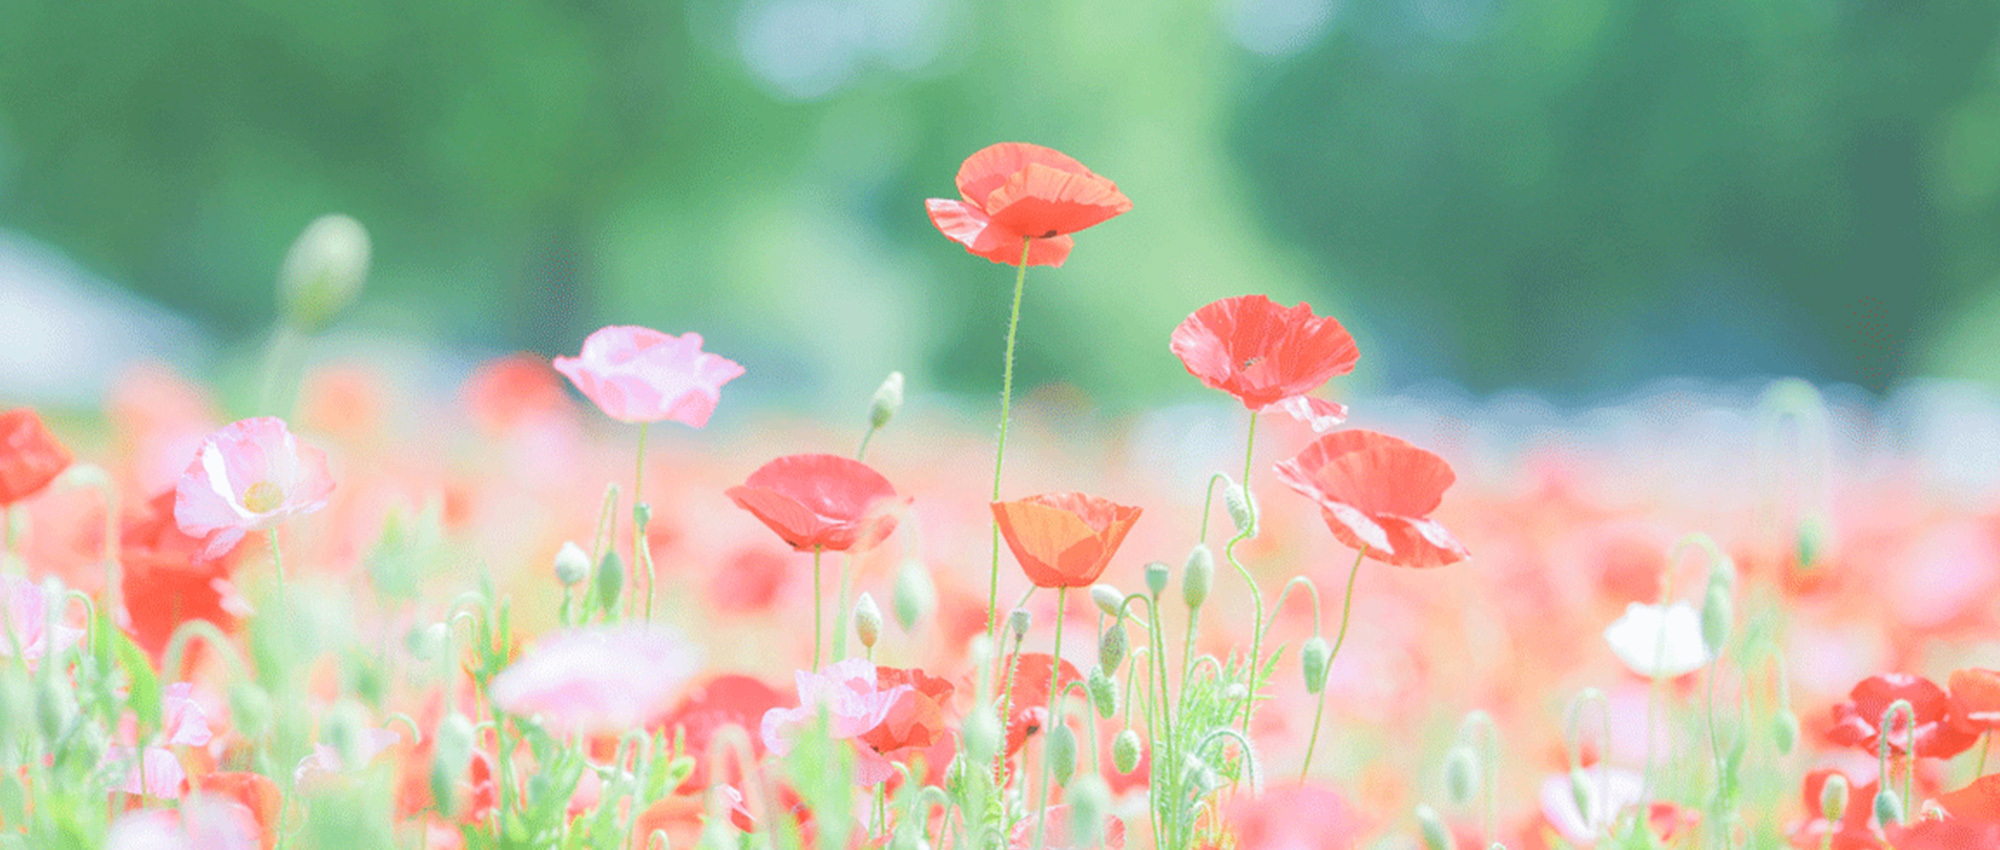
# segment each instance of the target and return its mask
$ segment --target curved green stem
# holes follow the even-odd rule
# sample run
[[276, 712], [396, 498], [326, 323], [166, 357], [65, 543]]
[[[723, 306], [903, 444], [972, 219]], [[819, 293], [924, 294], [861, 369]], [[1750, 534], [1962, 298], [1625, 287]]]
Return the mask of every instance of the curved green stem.
[[1043, 745], [1042, 773], [1036, 809], [1037, 823], [1034, 846], [1036, 850], [1045, 850], [1047, 834], [1047, 808], [1051, 790], [1049, 786], [1052, 779], [1052, 762], [1046, 753], [1055, 724], [1062, 721], [1057, 712], [1063, 690], [1060, 686], [1061, 648], [1066, 609], [1067, 587], [1059, 587], [1054, 640], [1051, 656], [1050, 697], [1046, 715], [1048, 726], [1043, 733]]
[[[647, 538], [646, 520], [650, 514], [645, 501], [643, 489], [646, 447], [650, 423], [641, 422], [640, 427], [635, 465], [633, 555], [633, 567], [635, 574], [642, 570], [645, 575], [646, 585], [644, 621], [650, 623], [653, 608], [655, 576]], [[632, 602], [636, 604], [637, 594], [633, 593]]]
[[[1351, 616], [1351, 611], [1354, 589], [1359, 570], [1365, 558], [1367, 550], [1365, 544], [1358, 552], [1347, 582], [1343, 600], [1342, 617], [1335, 641], [1328, 654], [1328, 662], [1329, 669], [1337, 657], [1344, 642]], [[1323, 685], [1320, 693], [1319, 706], [1316, 711], [1313, 729], [1309, 739], [1301, 781], [1303, 784], [1305, 773], [1309, 769], [1316, 747], [1320, 723], [1320, 715], [1323, 711], [1325, 690]]]
[[[1004, 465], [1004, 451], [1010, 418], [1014, 360], [1027, 263], [1032, 237], [1024, 237], [1012, 302], [1005, 351], [998, 440], [996, 445], [994, 474], [991, 501], [999, 501], [1001, 492], [1001, 475]], [[991, 563], [989, 579], [989, 598], [987, 624], [987, 635], [990, 641], [998, 633], [997, 606], [1000, 534], [997, 517], [991, 521]]]
[[267, 538], [274, 566], [280, 596], [282, 597], [286, 587], [286, 579], [278, 536], [278, 529], [274, 527], [269, 530]]
[[1234, 554], [1235, 547], [1256, 531], [1256, 508], [1250, 494], [1249, 479], [1253, 462], [1254, 443], [1258, 414], [1253, 410], [1249, 421], [1244, 460], [1244, 476], [1240, 484], [1245, 509], [1250, 515], [1250, 521], [1225, 545], [1225, 558], [1245, 582], [1253, 603], [1253, 631], [1248, 670], [1246, 674], [1250, 697], [1243, 709], [1242, 732], [1248, 734], [1257, 694], [1262, 642], [1265, 630], [1263, 601], [1261, 591], [1252, 575]]

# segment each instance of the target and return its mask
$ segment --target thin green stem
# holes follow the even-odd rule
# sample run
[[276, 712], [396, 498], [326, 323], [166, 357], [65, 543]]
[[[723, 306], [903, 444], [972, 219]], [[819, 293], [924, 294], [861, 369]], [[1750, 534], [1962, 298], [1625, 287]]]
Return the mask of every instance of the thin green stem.
[[856, 457], [857, 461], [865, 461], [866, 452], [874, 434], [879, 430], [871, 424], [868, 430], [866, 431], [858, 449]]
[[[1029, 250], [1032, 243], [1032, 237], [1024, 237], [1012, 302], [1005, 351], [998, 440], [996, 446], [994, 476], [991, 500], [998, 502], [1001, 494], [1001, 475], [1004, 464], [1004, 451], [1010, 418], [1014, 359]], [[988, 640], [994, 639], [998, 628], [997, 605], [1000, 535], [997, 517], [991, 521], [991, 559], [987, 629]]]
[[[1358, 552], [1346, 585], [1342, 610], [1342, 619], [1334, 642], [1328, 654], [1328, 664], [1329, 668], [1337, 657], [1344, 642], [1351, 615], [1351, 609], [1355, 585], [1359, 570], [1365, 558], [1367, 550], [1365, 544]], [[1319, 702], [1312, 731], [1309, 740], [1301, 776], [1302, 785], [1310, 766], [1316, 746], [1321, 716], [1324, 706], [1325, 688], [1322, 684]]]
[[1055, 624], [1054, 642], [1051, 654], [1051, 683], [1049, 703], [1046, 716], [1047, 725], [1042, 734], [1042, 774], [1038, 794], [1036, 835], [1034, 844], [1035, 850], [1046, 850], [1047, 809], [1050, 796], [1053, 764], [1047, 751], [1057, 723], [1063, 722], [1058, 710], [1064, 688], [1060, 687], [1061, 647], [1066, 609], [1067, 587], [1059, 587], [1058, 592], [1058, 603]]
[[286, 587], [286, 579], [278, 536], [278, 529], [274, 527], [269, 530], [267, 538], [274, 566], [279, 592], [281, 597]]
[[[640, 427], [635, 465], [634, 508], [633, 564], [635, 572], [643, 569], [646, 575], [646, 587], [644, 620], [649, 624], [653, 609], [655, 577], [649, 547], [646, 540], [647, 529], [645, 520], [649, 514], [643, 491], [646, 447], [650, 423], [641, 422]], [[633, 596], [636, 602], [636, 592]]]
[[1241, 483], [1243, 501], [1250, 520], [1225, 546], [1225, 558], [1245, 581], [1253, 603], [1253, 634], [1247, 674], [1249, 695], [1245, 705], [1242, 726], [1243, 734], [1248, 734], [1259, 686], [1258, 682], [1261, 654], [1261, 645], [1265, 631], [1263, 602], [1260, 589], [1247, 569], [1234, 554], [1234, 548], [1243, 540], [1255, 533], [1256, 524], [1255, 507], [1250, 495], [1249, 480], [1253, 462], [1254, 443], [1258, 414], [1252, 411], [1247, 432], [1243, 476]]
[[1986, 765], [1992, 737], [1991, 731], [1989, 731], [1982, 736], [1977, 765], [1975, 771], [1975, 778], [1984, 775]]
[[814, 651], [811, 669], [816, 673], [821, 668], [823, 623], [822, 574], [822, 563], [823, 547], [815, 545], [813, 567], [814, 625]]

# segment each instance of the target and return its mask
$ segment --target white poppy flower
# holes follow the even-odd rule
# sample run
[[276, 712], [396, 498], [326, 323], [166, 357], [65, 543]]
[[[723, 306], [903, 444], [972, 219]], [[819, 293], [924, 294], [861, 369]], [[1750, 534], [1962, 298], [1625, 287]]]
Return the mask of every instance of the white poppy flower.
[[1604, 637], [1614, 654], [1630, 669], [1639, 675], [1651, 678], [1674, 678], [1697, 670], [1708, 662], [1710, 653], [1703, 640], [1699, 614], [1694, 607], [1684, 602], [1661, 606], [1634, 602], [1629, 604], [1625, 614], [1605, 629]]

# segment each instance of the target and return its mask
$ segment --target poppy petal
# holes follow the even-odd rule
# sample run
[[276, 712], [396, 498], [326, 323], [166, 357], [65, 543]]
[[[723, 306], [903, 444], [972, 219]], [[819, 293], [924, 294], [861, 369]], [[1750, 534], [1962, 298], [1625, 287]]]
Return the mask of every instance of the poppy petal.
[[1089, 169], [1073, 158], [1051, 148], [1027, 143], [1007, 142], [991, 145], [976, 152], [964, 160], [956, 176], [956, 185], [965, 201], [982, 207], [993, 192], [1030, 164], [1037, 164], [1070, 173], [1095, 176]]
[[1301, 422], [1309, 425], [1315, 433], [1324, 433], [1344, 423], [1348, 417], [1349, 411], [1346, 405], [1309, 396], [1294, 396], [1267, 407], [1264, 412], [1282, 412]]
[[[968, 252], [1003, 265], [1018, 265], [1022, 260], [1022, 236], [993, 223], [983, 210], [971, 204], [944, 199], [930, 199], [926, 201], [927, 210], [934, 225], [948, 238], [965, 246]], [[1027, 265], [1060, 267], [1073, 246], [1073, 240], [1067, 235], [1033, 240], [1028, 247]]]
[[1111, 181], [1092, 175], [1067, 172], [1039, 164], [1029, 164], [990, 195], [983, 206], [995, 224], [1014, 232], [1037, 237], [1051, 237], [1083, 230], [1130, 210], [1132, 203]]

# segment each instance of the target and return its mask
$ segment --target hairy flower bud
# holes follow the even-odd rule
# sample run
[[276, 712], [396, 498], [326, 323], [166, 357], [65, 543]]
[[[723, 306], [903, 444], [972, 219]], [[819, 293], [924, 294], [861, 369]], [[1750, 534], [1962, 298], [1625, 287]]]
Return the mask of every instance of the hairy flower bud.
[[1085, 684], [1093, 705], [1100, 716], [1108, 719], [1114, 715], [1117, 709], [1117, 691], [1116, 684], [1106, 673], [1102, 667], [1094, 667]]
[[1419, 804], [1415, 810], [1415, 815], [1426, 850], [1455, 850], [1455, 845], [1449, 831], [1438, 812], [1428, 804]]
[[368, 234], [360, 223], [346, 215], [325, 215], [309, 224], [293, 244], [284, 260], [280, 276], [280, 301], [287, 320], [295, 327], [310, 332], [320, 330], [355, 300], [363, 285], [370, 265], [371, 247]]
[[1324, 689], [1331, 660], [1331, 648], [1322, 636], [1315, 635], [1304, 643], [1300, 654], [1305, 685], [1308, 692], [1317, 695]]
[[1171, 569], [1165, 562], [1154, 561], [1145, 565], [1144, 569], [1145, 583], [1151, 595], [1157, 597], [1164, 593], [1170, 581]]
[[554, 559], [554, 572], [559, 582], [566, 587], [572, 587], [582, 582], [588, 578], [590, 570], [589, 556], [576, 543], [565, 541]]
[[1071, 847], [1084, 847], [1098, 845], [1102, 837], [1106, 813], [1111, 801], [1111, 791], [1104, 779], [1096, 773], [1087, 773], [1076, 777], [1074, 783], [1069, 783], [1064, 793], [1064, 800], [1070, 808], [1069, 838]]
[[1033, 619], [1031, 614], [1026, 608], [1017, 608], [1009, 613], [1008, 624], [1009, 628], [1017, 640], [1024, 638], [1031, 628]]
[[594, 587], [599, 608], [607, 612], [614, 610], [620, 597], [625, 579], [625, 570], [622, 560], [615, 550], [607, 549], [598, 566]]
[[1143, 744], [1136, 730], [1128, 728], [1118, 733], [1114, 738], [1112, 744], [1112, 764], [1119, 774], [1127, 774], [1135, 770], [1142, 753]]
[[929, 616], [935, 610], [937, 603], [937, 593], [929, 573], [920, 562], [914, 559], [904, 561], [898, 572], [893, 590], [892, 605], [899, 626], [906, 632], [912, 631], [918, 622]]
[[1045, 756], [1049, 761], [1054, 780], [1059, 785], [1066, 785], [1076, 769], [1077, 751], [1077, 740], [1074, 732], [1065, 721], [1053, 725], [1049, 732], [1045, 745]]
[[1773, 739], [1776, 747], [1781, 755], [1790, 755], [1796, 747], [1800, 732], [1800, 722], [1796, 715], [1787, 709], [1779, 712], [1774, 721], [1773, 730]]
[[1245, 486], [1231, 485], [1225, 489], [1225, 506], [1238, 535], [1246, 539], [1255, 537], [1257, 532], [1256, 521], [1257, 512], [1254, 499]]
[[904, 398], [904, 376], [899, 370], [890, 373], [876, 391], [871, 401], [869, 415], [870, 429], [879, 429], [885, 426], [901, 408]]
[[1211, 590], [1215, 566], [1212, 551], [1204, 544], [1198, 544], [1189, 554], [1184, 565], [1182, 579], [1183, 600], [1189, 609], [1197, 609], [1204, 604]]
[[857, 637], [864, 647], [872, 649], [880, 638], [883, 622], [883, 617], [879, 608], [869, 593], [863, 591], [856, 600], [853, 612], [854, 628]]
[[1114, 672], [1119, 668], [1129, 649], [1129, 636], [1121, 621], [1113, 621], [1100, 636], [1099, 645], [1099, 662], [1108, 672]]
[[1447, 798], [1455, 806], [1464, 806], [1471, 803], [1478, 790], [1480, 772], [1477, 754], [1469, 746], [1459, 745], [1450, 749], [1445, 761], [1444, 775]]
[[995, 712], [991, 706], [982, 705], [965, 718], [961, 732], [968, 753], [975, 763], [983, 763], [990, 760], [997, 752], [1003, 741], [1004, 731]]
[[1701, 629], [1704, 642], [1712, 655], [1719, 652], [1729, 639], [1733, 622], [1734, 610], [1728, 586], [1724, 583], [1712, 581], [1708, 587], [1701, 612]]
[[1902, 799], [1894, 790], [1884, 787], [1879, 791], [1874, 799], [1873, 810], [1876, 820], [1885, 827], [1903, 824], [1905, 820], [1905, 808]]
[[432, 796], [449, 816], [460, 802], [457, 788], [459, 778], [465, 775], [471, 760], [475, 744], [475, 730], [470, 720], [461, 714], [454, 712], [442, 718], [433, 734], [433, 749], [428, 779]]
[[1841, 821], [1845, 814], [1849, 803], [1850, 787], [1847, 779], [1841, 774], [1835, 773], [1828, 776], [1822, 786], [1819, 800], [1822, 817], [1830, 822], [1837, 823]]
[[1118, 617], [1125, 595], [1115, 586], [1105, 583], [1094, 584], [1090, 589], [1090, 594], [1093, 602], [1107, 617]]

